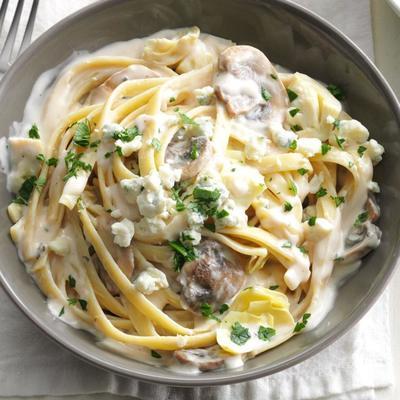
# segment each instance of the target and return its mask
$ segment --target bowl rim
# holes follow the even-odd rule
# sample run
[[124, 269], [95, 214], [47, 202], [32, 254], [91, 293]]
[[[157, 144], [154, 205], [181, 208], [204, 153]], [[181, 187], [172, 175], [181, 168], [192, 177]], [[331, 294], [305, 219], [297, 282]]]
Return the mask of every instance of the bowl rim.
[[[364, 301], [357, 305], [349, 315], [347, 319], [342, 321], [327, 334], [306, 349], [293, 356], [278, 362], [272, 368], [266, 365], [255, 368], [250, 371], [243, 370], [232, 376], [213, 376], [208, 374], [190, 375], [182, 375], [179, 379], [163, 375], [163, 368], [155, 367], [155, 371], [151, 375], [115, 365], [110, 361], [101, 359], [87, 351], [61, 338], [37, 316], [32, 313], [27, 305], [22, 302], [0, 269], [0, 281], [7, 294], [25, 315], [52, 340], [71, 352], [75, 356], [99, 368], [125, 377], [137, 379], [146, 382], [184, 387], [224, 385], [238, 383], [271, 375], [301, 362], [318, 353], [342, 336], [360, 320], [378, 299], [387, 285], [394, 272], [400, 253], [399, 238], [392, 256], [390, 268], [378, 283], [366, 295]], [[400, 128], [400, 104], [391, 88], [382, 74], [369, 58], [355, 43], [332, 24], [312, 11], [290, 0], [241, 0], [261, 6], [267, 3], [273, 6], [275, 4], [299, 16], [316, 28], [329, 33], [331, 41], [352, 52], [354, 63], [361, 68], [375, 86], [381, 90], [396, 118]], [[0, 83], [0, 97], [8, 81], [12, 79], [15, 70], [25, 63], [46, 40], [53, 35], [58, 34], [73, 20], [82, 19], [94, 12], [100, 11], [118, 3], [125, 3], [130, 0], [100, 0], [73, 13], [58, 22], [36, 39], [18, 58], [4, 76]], [[228, 374], [230, 370], [226, 370]]]

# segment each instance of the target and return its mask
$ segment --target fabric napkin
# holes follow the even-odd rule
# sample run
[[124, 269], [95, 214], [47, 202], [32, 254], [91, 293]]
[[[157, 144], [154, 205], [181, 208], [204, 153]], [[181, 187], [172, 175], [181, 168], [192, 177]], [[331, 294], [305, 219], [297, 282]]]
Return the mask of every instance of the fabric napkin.
[[[76, 395], [81, 394], [108, 393], [137, 397], [141, 399], [197, 400], [226, 399], [271, 400], [303, 400], [320, 399], [343, 400], [375, 400], [375, 389], [390, 386], [393, 380], [388, 315], [388, 293], [384, 294], [364, 318], [348, 333], [335, 343], [317, 355], [298, 365], [269, 377], [235, 385], [201, 389], [175, 388], [144, 383], [120, 377], [96, 368], [76, 358], [70, 353], [56, 345], [28, 320], [11, 301], [0, 286], [0, 396]], [[331, 21], [352, 38], [372, 58], [373, 53], [368, 0], [302, 0], [296, 2], [310, 8]], [[65, 1], [41, 0], [34, 32], [34, 38], [65, 16], [93, 2], [93, 0], [71, 0]], [[379, 326], [380, 338], [376, 338], [376, 326]], [[15, 7], [17, 0], [9, 2]], [[26, 13], [22, 19], [28, 19]]]

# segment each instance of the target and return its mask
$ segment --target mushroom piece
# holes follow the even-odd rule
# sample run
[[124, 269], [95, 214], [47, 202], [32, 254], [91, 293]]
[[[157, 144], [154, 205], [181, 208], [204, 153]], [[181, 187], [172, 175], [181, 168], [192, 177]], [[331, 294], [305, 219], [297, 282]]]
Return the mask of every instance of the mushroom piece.
[[[134, 267], [134, 255], [131, 246], [124, 248], [119, 246], [113, 242], [113, 237], [111, 231], [111, 226], [114, 221], [108, 214], [99, 216], [96, 220], [98, 233], [105, 244], [108, 250], [124, 274], [130, 279], [132, 278]], [[118, 295], [119, 291], [111, 280], [101, 263], [99, 262], [94, 264], [98, 267], [99, 276], [111, 294]]]
[[380, 215], [380, 208], [373, 193], [369, 192], [367, 201], [365, 206], [369, 216], [370, 221], [373, 223], [379, 219]]
[[93, 104], [100, 103], [104, 102], [115, 88], [122, 83], [128, 80], [142, 79], [160, 77], [160, 74], [147, 67], [143, 65], [138, 64], [134, 64], [122, 70], [117, 72], [110, 76], [107, 80], [90, 92], [90, 93], [86, 101], [89, 104]]
[[211, 240], [204, 240], [196, 247], [197, 253], [197, 258], [193, 261], [187, 262], [184, 264], [180, 274], [177, 279], [182, 286], [181, 298], [186, 305], [193, 311], [198, 312], [203, 303], [207, 303], [211, 305], [213, 309], [217, 309], [223, 304], [229, 301], [240, 289], [244, 283], [245, 279], [245, 273], [240, 261], [233, 251], [218, 242]]
[[346, 248], [341, 257], [347, 262], [353, 262], [358, 260], [367, 255], [371, 251], [379, 246], [381, 237], [381, 230], [377, 226], [373, 224], [369, 221], [365, 222], [365, 223], [358, 226], [353, 226], [348, 235], [345, 242]]
[[220, 367], [224, 364], [224, 359], [218, 354], [220, 350], [218, 346], [215, 346], [203, 349], [177, 350], [173, 353], [176, 360], [183, 364], [188, 364], [192, 365], [196, 367], [203, 372], [212, 370], [216, 369]]
[[262, 52], [255, 48], [250, 46], [232, 46], [222, 52], [219, 59], [219, 73], [216, 78], [215, 85], [215, 90], [217, 95], [225, 104], [228, 113], [232, 116], [243, 114], [248, 118], [253, 120], [257, 119], [266, 122], [273, 120], [283, 124], [288, 103], [287, 93], [273, 65]]
[[200, 171], [204, 168], [212, 156], [212, 146], [210, 140], [205, 136], [196, 136], [182, 135], [180, 129], [174, 136], [172, 140], [169, 144], [166, 150], [165, 162], [171, 165], [173, 168], [182, 169], [181, 179], [184, 180], [197, 176]]

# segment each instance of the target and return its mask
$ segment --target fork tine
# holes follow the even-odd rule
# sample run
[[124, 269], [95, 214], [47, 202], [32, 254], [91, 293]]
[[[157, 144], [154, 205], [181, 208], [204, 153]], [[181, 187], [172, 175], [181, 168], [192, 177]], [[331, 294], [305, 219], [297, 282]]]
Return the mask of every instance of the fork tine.
[[0, 63], [5, 63], [3, 62], [9, 63], [11, 60], [12, 51], [14, 46], [16, 36], [19, 23], [21, 16], [24, 3], [24, 0], [18, 0], [17, 8], [14, 14], [10, 30], [7, 36], [4, 46], [0, 55]]
[[20, 54], [27, 48], [30, 43], [34, 25], [39, 0], [33, 0], [29, 17], [22, 41], [18, 55], [19, 54]]
[[9, 0], [3, 0], [0, 10], [0, 34], [3, 29], [3, 27], [6, 11], [8, 7]]

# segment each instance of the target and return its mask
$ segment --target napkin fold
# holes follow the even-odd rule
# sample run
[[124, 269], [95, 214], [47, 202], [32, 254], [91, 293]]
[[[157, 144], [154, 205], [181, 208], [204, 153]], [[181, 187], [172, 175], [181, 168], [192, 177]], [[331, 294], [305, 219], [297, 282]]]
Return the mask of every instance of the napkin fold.
[[[342, 400], [375, 400], [375, 391], [393, 383], [388, 313], [388, 293], [384, 294], [371, 310], [351, 331], [325, 350], [300, 364], [272, 376], [240, 384], [209, 388], [175, 388], [145, 383], [125, 378], [106, 372], [84, 362], [57, 345], [47, 337], [22, 314], [0, 287], [0, 396], [74, 395], [108, 393], [137, 397], [141, 399], [196, 400], [232, 399], [261, 400], [314, 400], [319, 399]], [[349, 36], [372, 58], [373, 52], [369, 6], [369, 0], [299, 0], [295, 2], [313, 10], [333, 23]], [[92, 0], [70, 0], [66, 1], [40, 0], [33, 38], [38, 36], [65, 16], [95, 1]], [[11, 11], [16, 7], [17, 0], [11, 0]], [[6, 14], [6, 23], [11, 21], [11, 13]], [[22, 22], [28, 18], [26, 11], [22, 17]]]

